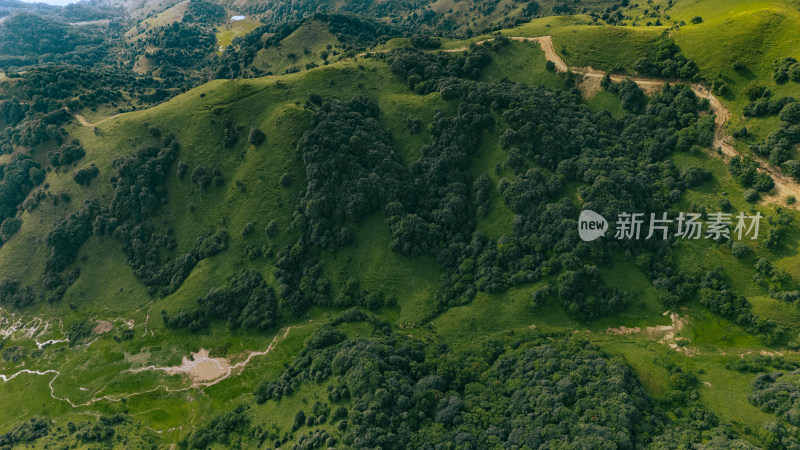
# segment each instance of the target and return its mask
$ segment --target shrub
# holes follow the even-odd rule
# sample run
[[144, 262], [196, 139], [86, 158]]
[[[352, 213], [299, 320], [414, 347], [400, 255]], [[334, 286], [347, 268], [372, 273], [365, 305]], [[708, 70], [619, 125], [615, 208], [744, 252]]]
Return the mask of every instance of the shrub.
[[745, 94], [751, 102], [763, 97], [768, 97], [770, 92], [766, 87], [754, 84], [750, 84], [745, 88], [744, 92]]
[[419, 133], [421, 129], [422, 121], [418, 118], [408, 117], [406, 120], [406, 124], [410, 134], [414, 135], [415, 134]]
[[779, 114], [780, 120], [791, 123], [796, 123], [800, 122], [800, 103], [796, 102], [791, 102], [793, 103], [789, 103], [782, 108]]
[[758, 192], [754, 189], [749, 189], [745, 191], [743, 196], [746, 202], [753, 203], [758, 202], [759, 196]]
[[9, 217], [4, 220], [0, 226], [0, 236], [1, 242], [6, 241], [21, 228], [21, 220], [15, 217]]
[[206, 169], [202, 165], [198, 165], [193, 171], [190, 178], [192, 182], [198, 185], [201, 189], [205, 189], [210, 183], [211, 179], [206, 172]]
[[180, 161], [177, 166], [176, 175], [178, 179], [183, 179], [188, 169], [188, 165], [184, 161]]
[[242, 236], [245, 237], [249, 235], [253, 231], [254, 227], [254, 223], [252, 222], [248, 222], [243, 229], [241, 233]]
[[316, 105], [321, 105], [323, 100], [320, 94], [313, 93], [309, 95], [309, 102]]
[[273, 237], [277, 235], [278, 231], [278, 224], [276, 220], [271, 220], [273, 221], [270, 221], [266, 228], [266, 233], [269, 237]]
[[410, 42], [413, 47], [420, 49], [437, 49], [441, 47], [441, 41], [437, 38], [428, 36], [420, 35], [415, 35], [410, 38]]
[[99, 173], [99, 169], [95, 166], [89, 166], [91, 167], [84, 168], [77, 171], [73, 174], [73, 180], [78, 184], [84, 186], [88, 186], [93, 179], [97, 177]]
[[749, 247], [741, 242], [734, 242], [731, 247], [731, 251], [733, 256], [737, 258], [742, 258], [746, 256], [749, 252]]
[[255, 127], [252, 127], [249, 134], [248, 139], [249, 143], [255, 146], [257, 146], [264, 142], [266, 135], [259, 129]]

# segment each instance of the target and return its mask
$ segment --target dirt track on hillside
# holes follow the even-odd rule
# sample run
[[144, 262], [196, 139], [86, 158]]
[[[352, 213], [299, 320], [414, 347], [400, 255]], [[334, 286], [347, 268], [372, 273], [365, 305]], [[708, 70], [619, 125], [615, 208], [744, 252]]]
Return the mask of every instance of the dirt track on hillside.
[[[590, 97], [601, 90], [601, 80], [606, 76], [606, 72], [589, 67], [569, 67], [563, 59], [559, 56], [554, 47], [551, 36], [539, 36], [537, 37], [508, 37], [512, 40], [522, 42], [537, 42], [543, 51], [547, 60], [553, 62], [557, 71], [562, 72], [570, 71], [579, 75], [578, 86], [585, 96]], [[724, 128], [730, 117], [730, 113], [724, 105], [704, 86], [698, 83], [690, 83], [689, 85], [697, 96], [708, 100], [712, 111], [716, 114], [713, 147], [720, 150], [723, 161], [742, 154], [730, 143], [731, 139]], [[800, 202], [792, 205], [786, 205], [786, 197], [793, 196], [800, 201], [800, 185], [790, 177], [784, 174], [780, 168], [773, 167], [762, 156], [752, 154], [748, 155], [759, 164], [759, 171], [771, 175], [775, 185], [772, 195], [762, 195], [765, 201], [800, 210]], [[671, 80], [610, 74], [611, 81], [618, 82], [628, 79], [635, 82], [645, 93], [650, 94], [659, 90], [666, 83], [686, 83], [679, 80]], [[87, 121], [82, 115], [75, 113], [73, 115], [82, 126], [93, 127], [119, 116], [119, 114], [105, 118], [93, 124]], [[466, 51], [470, 47], [461, 47], [443, 51], [454, 52]], [[476, 43], [481, 44], [495, 39], [487, 39]], [[357, 57], [363, 57], [368, 53], [359, 53]], [[710, 151], [714, 155], [718, 154], [714, 151]]]
[[[78, 113], [72, 113], [73, 117], [84, 127], [94, 127], [99, 125], [107, 121], [115, 118], [121, 115], [122, 113], [107, 117], [95, 123], [90, 123], [85, 117]], [[65, 108], [68, 112], [69, 112], [69, 108]]]
[[[606, 72], [589, 67], [569, 67], [554, 49], [551, 35], [538, 37], [510, 37], [511, 40], [518, 41], [537, 42], [543, 50], [546, 60], [554, 62], [557, 72], [563, 72], [570, 71], [579, 75], [578, 86], [585, 96], [590, 97], [601, 90], [601, 81], [606, 76]], [[743, 155], [730, 143], [731, 139], [724, 128], [730, 117], [730, 112], [709, 89], [698, 83], [688, 84], [697, 96], [708, 100], [710, 107], [716, 116], [713, 144], [714, 148], [720, 149], [723, 160], [727, 162], [730, 158]], [[791, 195], [800, 201], [800, 185], [790, 177], [784, 174], [780, 168], [773, 167], [761, 156], [752, 154], [748, 155], [759, 164], [759, 171], [769, 174], [773, 179], [775, 186], [772, 195], [762, 195], [765, 201], [800, 210], [800, 204], [786, 205], [786, 197]], [[628, 79], [635, 82], [645, 93], [650, 94], [662, 88], [665, 83], [686, 83], [679, 80], [667, 80], [663, 79], [610, 74], [611, 81], [618, 82]], [[468, 47], [461, 47], [456, 49], [445, 50], [449, 52], [467, 51]], [[494, 40], [489, 39], [476, 43], [480, 44]], [[711, 151], [714, 156], [718, 153]]]

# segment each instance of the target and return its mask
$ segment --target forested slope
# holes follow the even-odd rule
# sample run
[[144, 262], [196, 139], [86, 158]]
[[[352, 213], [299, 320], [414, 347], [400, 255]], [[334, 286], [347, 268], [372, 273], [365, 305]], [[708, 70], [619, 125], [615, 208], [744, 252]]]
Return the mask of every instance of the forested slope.
[[[386, 40], [396, 29], [375, 21], [320, 15], [279, 28], [273, 41], [245, 38], [225, 61], [223, 78], [193, 87], [196, 73], [186, 70], [185, 85], [175, 86], [156, 74], [129, 75], [85, 69], [36, 68], [12, 75], [3, 86], [14, 99], [3, 102], [0, 198], [0, 446], [205, 447], [327, 448], [548, 447], [627, 447], [789, 448], [798, 446], [795, 393], [800, 327], [796, 210], [770, 201], [771, 178], [757, 171], [748, 149], [743, 133], [730, 142], [746, 156], [727, 163], [715, 150], [715, 112], [689, 83], [707, 83], [735, 112], [739, 84], [723, 88], [681, 37], [706, 22], [675, 26], [673, 38], [654, 29], [589, 25], [592, 16], [546, 17], [503, 33], [513, 37], [553, 35], [554, 49], [567, 63], [675, 80], [644, 92], [621, 74], [589, 89], [579, 73], [557, 71], [537, 43], [486, 35], [467, 42], [421, 37]], [[616, 239], [612, 233], [590, 243], [579, 238], [577, 217], [588, 208], [614, 222], [624, 212], [660, 215], [728, 213], [763, 216], [758, 239], [719, 236]], [[344, 46], [337, 58], [295, 71], [273, 57], [312, 35], [323, 39], [306, 58], [312, 63], [333, 35]], [[774, 143], [795, 151], [791, 110], [779, 113]], [[144, 37], [164, 44], [172, 34], [208, 24], [191, 22]], [[267, 62], [288, 72], [260, 77], [251, 68]], [[629, 50], [615, 68], [602, 65], [615, 48]], [[773, 96], [762, 93], [753, 103], [772, 111]], [[591, 48], [597, 36], [609, 38], [608, 49]], [[772, 73], [793, 72], [787, 59]]]

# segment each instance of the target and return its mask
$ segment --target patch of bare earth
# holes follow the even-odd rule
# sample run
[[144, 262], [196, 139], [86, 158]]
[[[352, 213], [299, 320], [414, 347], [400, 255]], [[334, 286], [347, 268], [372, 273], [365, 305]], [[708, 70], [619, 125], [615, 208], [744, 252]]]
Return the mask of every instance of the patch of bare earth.
[[108, 321], [102, 321], [104, 320], [98, 321], [98, 322], [96, 326], [93, 330], [93, 334], [97, 334], [98, 335], [107, 333], [113, 330], [114, 327], [112, 323]]
[[662, 315], [669, 316], [672, 324], [647, 327], [643, 329], [639, 327], [627, 327], [623, 326], [615, 328], [608, 328], [605, 333], [613, 335], [643, 335], [648, 339], [665, 345], [676, 351], [684, 353], [689, 356], [697, 355], [697, 350], [687, 346], [689, 339], [684, 337], [677, 336], [676, 334], [683, 329], [688, 322], [688, 317], [682, 317], [676, 312], [667, 311]]
[[232, 364], [229, 358], [218, 358], [210, 357], [208, 350], [202, 348], [188, 357], [184, 356], [180, 365], [165, 367], [149, 366], [129, 369], [130, 372], [155, 371], [162, 371], [169, 375], [186, 375], [191, 381], [193, 386], [210, 386], [219, 382], [234, 374], [241, 372], [253, 358], [266, 355], [275, 349], [280, 339], [286, 339], [293, 328], [299, 328], [304, 325], [292, 327], [287, 327], [274, 337], [266, 350], [249, 352], [245, 360]]

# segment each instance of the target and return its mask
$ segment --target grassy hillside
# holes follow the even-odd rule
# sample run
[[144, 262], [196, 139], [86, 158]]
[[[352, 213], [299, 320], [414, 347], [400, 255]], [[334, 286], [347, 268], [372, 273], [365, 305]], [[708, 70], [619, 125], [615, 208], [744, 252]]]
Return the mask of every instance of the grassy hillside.
[[[279, 46], [259, 50], [254, 59], [253, 66], [263, 73], [271, 73], [277, 75], [304, 70], [310, 67], [321, 66], [325, 64], [325, 59], [329, 58], [333, 61], [339, 59], [333, 52], [334, 47], [338, 47], [338, 41], [328, 30], [327, 24], [315, 21], [311, 21], [304, 24], [288, 36], [282, 40]], [[324, 51], [327, 58], [321, 58]]]
[[[239, 417], [237, 407], [245, 404], [249, 432], [235, 431], [220, 445], [243, 446], [299, 443], [315, 433], [336, 436], [340, 421], [294, 423], [300, 410], [307, 414], [316, 402], [355, 408], [349, 400], [331, 400], [331, 392], [359, 377], [343, 370], [333, 377], [312, 361], [334, 354], [313, 343], [346, 308], [315, 305], [295, 316], [281, 303], [281, 323], [262, 330], [232, 328], [220, 317], [198, 332], [170, 327], [162, 320], [196, 308], [199, 299], [231, 283], [234, 276], [252, 269], [279, 293], [278, 252], [307, 237], [295, 220], [298, 204], [311, 189], [303, 138], [317, 124], [323, 103], [366, 95], [377, 102], [377, 124], [391, 136], [391, 148], [402, 167], [417, 170], [435, 150], [438, 119], [461, 115], [463, 98], [453, 97], [444, 84], [425, 92], [426, 82], [403, 76], [379, 55], [324, 61], [322, 52], [336, 50], [336, 38], [322, 22], [306, 22], [277, 45], [258, 51], [254, 66], [277, 75], [248, 79], [211, 81], [152, 108], [111, 117], [94, 127], [72, 122], [64, 128], [68, 139], [78, 139], [87, 154], [72, 165], [49, 167], [47, 154], [60, 148], [52, 141], [29, 151], [48, 172], [36, 190], [53, 196], [20, 214], [21, 228], [0, 246], [0, 273], [41, 293], [47, 292], [48, 236], [56, 224], [90, 199], [107, 208], [116, 196], [117, 161], [149, 145], [160, 146], [169, 134], [180, 144], [176, 161], [164, 171], [165, 198], [149, 222], [158, 232], [174, 231], [174, 245], [158, 249], [164, 262], [192, 250], [203, 233], [224, 228], [230, 236], [226, 250], [200, 260], [169, 295], [152, 295], [132, 268], [117, 236], [92, 234], [66, 269], [81, 269], [60, 299], [19, 309], [6, 304], [0, 311], [0, 374], [17, 378], [0, 381], [0, 436], [32, 418], [47, 417], [63, 428], [34, 443], [39, 447], [63, 442], [89, 446], [96, 415], [127, 417], [112, 427], [118, 447], [174, 444], [221, 417]], [[672, 166], [678, 174], [697, 167], [709, 172], [708, 179], [678, 192], [668, 203], [672, 211], [719, 211], [726, 199], [731, 212], [760, 213], [787, 223], [762, 222], [761, 236], [780, 231], [779, 245], [747, 240], [745, 253], [735, 257], [730, 243], [677, 240], [666, 250], [618, 246], [604, 256], [598, 272], [604, 287], [627, 292], [625, 308], [587, 321], [562, 306], [560, 268], [497, 291], [481, 290], [462, 304], [442, 304], [442, 293], [453, 274], [443, 250], [416, 255], [391, 250], [396, 238], [384, 205], [358, 220], [345, 220], [354, 244], [337, 247], [308, 246], [334, 298], [355, 281], [359, 289], [397, 299], [373, 310], [376, 319], [343, 320], [334, 325], [343, 342], [401, 342], [433, 361], [418, 366], [462, 383], [453, 395], [476, 395], [506, 363], [470, 359], [500, 344], [499, 355], [509, 358], [520, 348], [550, 340], [584, 340], [631, 367], [635, 383], [662, 413], [658, 420], [675, 424], [699, 410], [711, 412], [739, 439], [760, 447], [774, 437], [763, 426], [778, 420], [791, 436], [797, 436], [796, 424], [748, 401], [757, 373], [741, 366], [752, 363], [763, 371], [800, 364], [795, 341], [800, 331], [800, 313], [791, 300], [778, 300], [775, 294], [792, 290], [800, 276], [800, 213], [766, 203], [749, 204], [744, 198], [745, 189], [730, 173], [723, 159], [697, 145], [636, 168], [642, 173]], [[769, 87], [776, 96], [797, 96], [798, 83], [775, 84], [770, 62], [794, 54], [798, 12], [790, 3], [773, 2], [696, 0], [663, 7], [664, 26], [636, 26], [646, 17], [643, 6], [632, 9], [628, 27], [597, 26], [588, 15], [545, 17], [503, 32], [506, 36], [553, 36], [555, 50], [571, 65], [632, 72], [638, 58], [650, 55], [662, 32], [697, 15], [704, 21], [668, 30], [684, 54], [695, 61], [706, 81], [722, 77], [729, 91], [721, 97], [732, 113], [730, 129], [747, 126], [754, 136], [736, 147], [761, 139], [779, 125], [777, 119], [742, 118], [744, 88], [754, 83]], [[471, 184], [483, 176], [489, 179], [485, 214], [476, 216], [474, 228], [501, 252], [513, 252], [521, 215], [502, 185], [523, 183], [528, 175], [511, 162], [507, 131], [520, 128], [504, 106], [487, 111], [495, 125], [483, 130], [463, 172]], [[488, 61], [475, 81], [509, 90], [520, 85], [544, 87], [536, 96], [563, 99], [576, 115], [600, 122], [607, 111], [619, 133], [645, 111], [630, 112], [615, 93], [605, 90], [590, 98], [568, 97], [573, 86], [547, 67], [544, 54], [536, 42], [513, 42], [486, 51]], [[661, 281], [651, 279], [652, 265], [661, 261], [676, 272], [705, 274], [721, 266], [727, 291], [743, 296], [755, 317], [785, 328], [780, 338], [769, 342], [735, 317], [709, 307], [699, 292], [683, 303], [668, 305]], [[568, 180], [554, 198], [580, 208], [595, 181]], [[175, 369], [202, 360], [201, 350], [210, 350], [210, 367], [229, 367], [230, 373], [204, 379], [201, 372]], [[544, 159], [524, 153], [522, 166], [550, 179], [557, 173]], [[279, 396], [255, 400], [252, 392], [272, 382], [292, 385]], [[222, 180], [203, 188], [191, 180], [200, 165], [209, 173], [217, 170]], [[85, 187], [74, 182], [75, 172], [95, 166], [100, 174]], [[489, 36], [444, 41], [445, 48], [459, 49]], [[247, 139], [253, 127], [264, 132], [265, 140], [255, 145]], [[762, 257], [777, 270], [758, 278]], [[537, 305], [537, 293], [550, 286], [556, 290]], [[713, 446], [716, 438], [700, 434], [695, 443]], [[381, 49], [407, 47], [406, 40], [396, 39]], [[446, 57], [462, 63], [469, 58], [457, 52]], [[520, 6], [500, 1], [499, 12]], [[440, 12], [460, 5], [437, 2]], [[683, 383], [682, 372], [696, 378]], [[733, 70], [736, 60], [747, 69]]]

